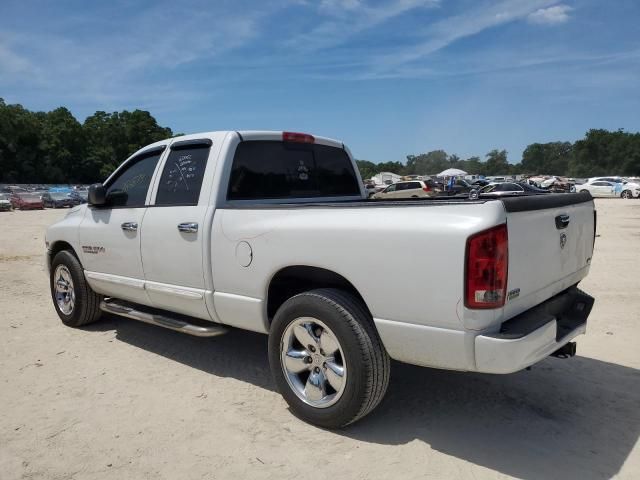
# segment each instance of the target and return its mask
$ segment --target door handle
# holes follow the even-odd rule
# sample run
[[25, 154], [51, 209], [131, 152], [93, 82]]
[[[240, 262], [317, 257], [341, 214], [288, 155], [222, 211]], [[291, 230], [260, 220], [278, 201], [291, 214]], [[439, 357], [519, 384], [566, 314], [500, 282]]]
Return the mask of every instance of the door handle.
[[125, 222], [121, 224], [121, 227], [123, 231], [137, 231], [138, 227], [138, 224], [135, 222]]
[[197, 233], [198, 229], [198, 223], [192, 222], [188, 222], [186, 223], [182, 223], [178, 224], [177, 229], [178, 227], [179, 232], [188, 233]]

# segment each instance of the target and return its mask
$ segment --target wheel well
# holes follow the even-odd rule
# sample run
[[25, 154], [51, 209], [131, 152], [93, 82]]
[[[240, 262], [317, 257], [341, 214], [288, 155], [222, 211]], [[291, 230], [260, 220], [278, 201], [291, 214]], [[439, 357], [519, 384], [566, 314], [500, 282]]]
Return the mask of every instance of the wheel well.
[[56, 241], [50, 246], [48, 253], [48, 258], [49, 268], [51, 265], [51, 263], [56, 254], [63, 250], [67, 250], [71, 252], [75, 257], [79, 259], [77, 254], [73, 248], [68, 242], [64, 241]]
[[304, 266], [289, 266], [277, 272], [271, 280], [268, 290], [267, 297], [267, 315], [270, 322], [273, 317], [281, 305], [288, 299], [300, 293], [319, 288], [336, 288], [350, 293], [360, 300], [364, 306], [368, 309], [364, 300], [355, 287], [344, 277], [332, 271], [318, 267]]

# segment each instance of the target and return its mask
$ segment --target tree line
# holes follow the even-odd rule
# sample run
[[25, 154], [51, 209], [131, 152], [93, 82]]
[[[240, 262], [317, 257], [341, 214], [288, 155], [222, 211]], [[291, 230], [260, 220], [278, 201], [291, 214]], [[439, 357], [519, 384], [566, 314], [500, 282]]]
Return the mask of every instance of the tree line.
[[[170, 128], [160, 126], [149, 112], [140, 110], [116, 112], [97, 111], [80, 123], [64, 106], [48, 112], [33, 112], [17, 104], [8, 104], [0, 97], [0, 183], [91, 183], [104, 179], [126, 158], [144, 145], [174, 136]], [[584, 138], [574, 142], [535, 143], [526, 147], [519, 163], [509, 163], [507, 151], [495, 149], [486, 154], [484, 159], [474, 156], [464, 159], [441, 150], [406, 157], [406, 162], [394, 161], [375, 163], [365, 160], [356, 160], [362, 176], [365, 180], [380, 172], [393, 172], [401, 175], [420, 174], [435, 174], [448, 168], [459, 168], [471, 174], [497, 175], [516, 174], [551, 174], [576, 177], [585, 177], [614, 174], [640, 176], [640, 133], [630, 133], [623, 130], [612, 131], [593, 129], [587, 132]]]
[[143, 146], [175, 135], [170, 128], [160, 126], [149, 112], [139, 110], [108, 113], [99, 110], [80, 123], [67, 108], [61, 107], [49, 112], [32, 112], [16, 104], [8, 105], [0, 97], [0, 182], [7, 183], [93, 183], [104, 179], [126, 158]]
[[573, 143], [565, 142], [534, 143], [527, 146], [523, 152], [521, 162], [509, 164], [506, 150], [493, 150], [486, 154], [484, 160], [476, 156], [464, 159], [441, 150], [436, 150], [418, 155], [407, 155], [406, 164], [398, 161], [375, 164], [365, 160], [357, 160], [363, 178], [369, 178], [378, 173], [385, 171], [402, 175], [421, 174], [436, 174], [448, 168], [458, 168], [471, 174], [496, 175], [521, 174], [548, 174], [581, 178], [594, 176], [613, 175], [640, 176], [640, 133], [630, 133], [623, 130], [611, 131], [600, 129], [590, 129], [583, 138]]

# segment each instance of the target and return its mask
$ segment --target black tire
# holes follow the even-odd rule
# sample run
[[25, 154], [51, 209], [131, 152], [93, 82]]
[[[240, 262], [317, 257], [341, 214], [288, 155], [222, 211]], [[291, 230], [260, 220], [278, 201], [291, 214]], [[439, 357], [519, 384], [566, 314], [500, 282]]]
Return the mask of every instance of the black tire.
[[[289, 299], [278, 309], [272, 324], [269, 339], [269, 358], [271, 370], [278, 390], [290, 406], [291, 411], [302, 420], [324, 428], [340, 428], [355, 422], [369, 413], [379, 404], [387, 390], [390, 374], [390, 360], [377, 332], [370, 315], [361, 301], [345, 291], [334, 289], [316, 289], [295, 296]], [[281, 364], [281, 352], [283, 335], [288, 325], [299, 317], [310, 317], [319, 319], [329, 327], [336, 336], [344, 355], [343, 359], [348, 373], [344, 391], [337, 402], [326, 408], [313, 407], [299, 398], [289, 385]]]
[[[52, 261], [50, 273], [50, 290], [54, 307], [60, 319], [66, 326], [73, 327], [80, 327], [94, 322], [99, 320], [102, 312], [99, 307], [102, 297], [91, 289], [85, 278], [82, 266], [76, 256], [71, 252], [66, 249], [57, 253]], [[73, 282], [73, 286], [75, 295], [75, 304], [72, 310], [67, 314], [61, 310], [56, 299], [55, 287], [54, 282], [57, 280], [54, 278], [57, 267], [63, 264], [68, 270]]]
[[631, 191], [627, 190], [626, 190], [621, 193], [621, 198], [626, 199], [630, 199], [632, 198], [632, 194]]
[[581, 191], [580, 189], [580, 193], [588, 193], [588, 190], [582, 189]]

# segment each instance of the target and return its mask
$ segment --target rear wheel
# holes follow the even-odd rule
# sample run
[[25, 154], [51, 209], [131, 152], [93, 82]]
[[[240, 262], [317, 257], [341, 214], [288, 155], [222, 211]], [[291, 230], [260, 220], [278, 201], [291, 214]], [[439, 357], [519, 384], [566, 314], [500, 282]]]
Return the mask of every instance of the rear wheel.
[[580, 190], [580, 193], [588, 193], [588, 190], [584, 189]]
[[53, 303], [59, 317], [65, 325], [72, 327], [78, 327], [92, 323], [98, 320], [102, 314], [99, 307], [102, 297], [93, 291], [86, 281], [82, 267], [77, 258], [69, 251], [63, 250], [56, 254], [51, 265], [50, 286]]
[[269, 338], [269, 357], [271, 370], [278, 388], [295, 415], [308, 422], [326, 428], [340, 428], [356, 421], [366, 415], [378, 405], [387, 390], [390, 372], [390, 361], [369, 314], [361, 301], [344, 291], [333, 289], [317, 289], [294, 296], [285, 302], [275, 315]]

